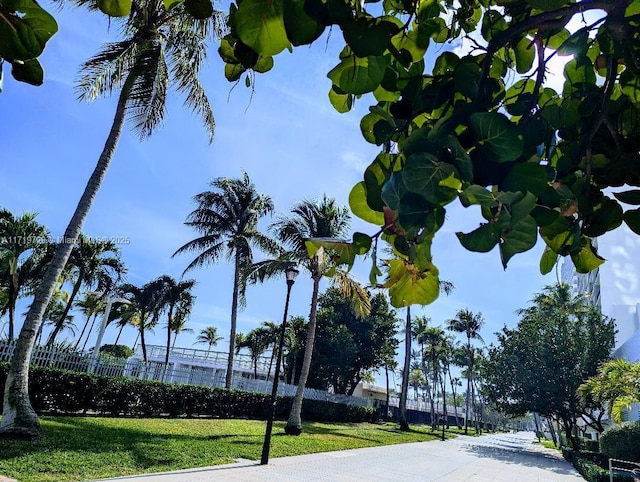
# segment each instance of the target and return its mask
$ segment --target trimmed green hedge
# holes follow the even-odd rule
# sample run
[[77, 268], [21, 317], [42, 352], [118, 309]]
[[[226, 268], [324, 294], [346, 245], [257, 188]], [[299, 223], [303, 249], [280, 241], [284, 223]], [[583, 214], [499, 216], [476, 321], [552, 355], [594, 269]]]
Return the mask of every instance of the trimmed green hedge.
[[[30, 400], [37, 413], [63, 414], [94, 413], [111, 416], [152, 417], [200, 417], [267, 419], [270, 395], [218, 388], [175, 384], [121, 377], [111, 377], [46, 368], [32, 367], [30, 371], [29, 384]], [[304, 400], [302, 416], [306, 421], [353, 422], [371, 421], [376, 411], [371, 407], [363, 407], [313, 400]], [[292, 402], [291, 397], [278, 397], [276, 408], [276, 418], [287, 419]], [[5, 386], [8, 364], [0, 364], [0, 388]], [[3, 402], [0, 396], [0, 409]]]
[[626, 422], [619, 426], [613, 426], [604, 431], [600, 438], [600, 444], [602, 452], [609, 458], [619, 459], [634, 462], [640, 462], [640, 421]]

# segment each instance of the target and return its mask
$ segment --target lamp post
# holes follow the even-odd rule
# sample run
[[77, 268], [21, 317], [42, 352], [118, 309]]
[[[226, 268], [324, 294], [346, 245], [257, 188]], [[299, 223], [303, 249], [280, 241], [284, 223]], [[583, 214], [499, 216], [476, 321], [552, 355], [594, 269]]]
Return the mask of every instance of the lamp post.
[[92, 373], [95, 371], [99, 355], [99, 351], [108, 321], [112, 307], [113, 303], [120, 303], [129, 304], [130, 302], [123, 298], [107, 298], [107, 302], [105, 308], [101, 321], [100, 329], [92, 355], [90, 361], [88, 369], [88, 373]]
[[295, 267], [291, 266], [285, 270], [287, 287], [287, 292], [283, 320], [281, 329], [273, 384], [266, 430], [261, 457], [261, 465], [268, 464], [270, 444], [273, 425], [275, 414], [277, 399], [277, 393], [284, 342], [287, 316], [291, 289], [299, 272]]

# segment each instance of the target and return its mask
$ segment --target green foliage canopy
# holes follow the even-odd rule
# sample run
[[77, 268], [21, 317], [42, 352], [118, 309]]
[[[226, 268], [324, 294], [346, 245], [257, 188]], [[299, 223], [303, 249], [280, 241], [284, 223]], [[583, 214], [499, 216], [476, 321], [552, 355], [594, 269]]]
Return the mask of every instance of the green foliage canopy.
[[332, 386], [336, 393], [352, 394], [355, 387], [362, 379], [363, 374], [368, 371], [374, 371], [384, 366], [386, 360], [393, 358], [398, 346], [398, 341], [395, 337], [396, 331], [396, 316], [383, 295], [379, 293], [371, 297], [371, 310], [368, 315], [361, 317], [357, 316], [352, 301], [336, 288], [329, 288], [319, 299], [320, 309], [318, 315], [318, 325], [311, 368], [307, 385], [314, 388], [326, 389]]
[[[580, 273], [593, 270], [603, 262], [590, 240], [625, 223], [640, 234], [640, 209], [623, 207], [621, 203], [640, 206], [640, 191], [627, 188], [640, 185], [640, 71], [640, 3], [629, 0], [463, 0], [388, 0], [364, 2], [353, 0], [238, 0], [229, 10], [230, 33], [223, 39], [219, 52], [225, 63], [225, 76], [232, 82], [271, 69], [274, 55], [293, 46], [312, 44], [328, 27], [341, 32], [345, 41], [336, 66], [327, 74], [332, 84], [328, 98], [338, 112], [347, 112], [363, 94], [372, 94], [375, 102], [360, 122], [364, 139], [382, 148], [350, 195], [350, 206], [356, 215], [381, 227], [375, 235], [355, 237], [338, 262], [350, 265], [357, 254], [377, 249], [371, 238], [383, 238], [392, 246], [396, 257], [387, 282], [394, 307], [431, 303], [438, 295], [438, 271], [431, 257], [431, 242], [445, 222], [446, 206], [457, 199], [463, 206], [476, 208], [482, 217], [476, 230], [457, 234], [462, 245], [470, 251], [487, 252], [498, 246], [504, 268], [514, 255], [531, 249], [540, 237], [547, 245], [539, 266], [543, 273], [550, 272], [560, 256], [570, 256]], [[565, 58], [562, 87], [550, 87], [547, 76], [555, 57]], [[612, 197], [605, 189], [624, 187]], [[374, 264], [371, 276], [374, 282], [380, 271]], [[450, 51], [453, 42], [461, 48]]]
[[580, 417], [595, 428], [602, 432], [601, 416], [604, 412], [602, 405], [593, 399], [584, 399], [578, 395], [578, 388], [590, 377], [595, 375], [600, 364], [609, 359], [614, 343], [615, 324], [613, 320], [601, 314], [592, 305], [587, 305], [580, 299], [563, 296], [570, 290], [567, 284], [545, 287], [545, 292], [536, 296], [533, 306], [519, 311], [522, 317], [515, 329], [504, 328], [498, 335], [498, 346], [491, 347], [488, 359], [484, 366], [485, 385], [488, 398], [499, 409], [508, 414], [517, 415], [533, 412], [556, 418], [562, 422], [566, 433], [571, 434], [576, 421]]

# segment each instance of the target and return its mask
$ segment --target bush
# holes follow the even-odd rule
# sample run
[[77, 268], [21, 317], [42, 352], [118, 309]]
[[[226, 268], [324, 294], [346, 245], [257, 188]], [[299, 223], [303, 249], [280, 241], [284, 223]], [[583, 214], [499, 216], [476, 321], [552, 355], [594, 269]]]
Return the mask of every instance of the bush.
[[577, 471], [589, 482], [610, 482], [609, 471], [602, 468], [592, 461], [579, 455], [576, 455], [573, 460], [573, 464]]
[[133, 354], [133, 350], [129, 347], [124, 345], [106, 344], [100, 347], [99, 354], [110, 355], [116, 358], [123, 358], [125, 359], [131, 357]]
[[[227, 389], [188, 385], [170, 384], [161, 382], [119, 377], [107, 377], [99, 375], [36, 367], [31, 367], [29, 381], [29, 391], [32, 407], [39, 413], [61, 414], [89, 412], [113, 416], [156, 417], [200, 417], [265, 419], [269, 413], [270, 395]], [[371, 407], [360, 407], [315, 400], [304, 400], [302, 416], [305, 420], [333, 422], [359, 422], [372, 420], [375, 410]], [[276, 407], [276, 418], [286, 419], [292, 403], [291, 397], [278, 397]], [[0, 386], [4, 386], [9, 364], [0, 364]], [[3, 401], [0, 396], [0, 410]]]
[[640, 421], [625, 423], [619, 426], [613, 426], [604, 431], [600, 438], [600, 444], [601, 450], [607, 457], [611, 458], [636, 462], [640, 462]]

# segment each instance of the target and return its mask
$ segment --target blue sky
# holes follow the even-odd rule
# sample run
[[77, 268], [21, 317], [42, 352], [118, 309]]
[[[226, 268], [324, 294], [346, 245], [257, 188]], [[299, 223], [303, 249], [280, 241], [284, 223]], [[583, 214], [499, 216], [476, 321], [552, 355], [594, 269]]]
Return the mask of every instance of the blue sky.
[[[256, 77], [254, 94], [241, 83], [234, 88], [223, 76], [223, 66], [213, 45], [201, 77], [215, 113], [217, 127], [213, 143], [209, 146], [204, 128], [182, 105], [180, 97], [173, 95], [164, 124], [150, 140], [141, 141], [129, 131], [123, 135], [106, 178], [83, 229], [90, 236], [127, 237], [130, 243], [120, 245], [124, 261], [129, 266], [128, 282], [141, 285], [164, 273], [178, 278], [190, 260], [187, 255], [171, 259], [171, 254], [195, 234], [182, 224], [193, 207], [190, 197], [206, 189], [208, 180], [220, 176], [239, 176], [245, 169], [260, 191], [272, 196], [278, 213], [286, 213], [297, 200], [320, 198], [325, 193], [346, 204], [351, 187], [362, 179], [364, 169], [379, 151], [360, 135], [359, 121], [373, 101], [370, 97], [358, 100], [354, 113], [335, 113], [326, 96], [331, 85], [325, 74], [336, 64], [340, 33], [332, 32], [332, 39], [277, 56], [273, 71]], [[44, 86], [36, 88], [13, 81], [5, 66], [4, 90], [0, 97], [3, 124], [0, 134], [0, 205], [16, 213], [31, 211], [58, 237], [64, 230], [100, 152], [113, 119], [116, 96], [89, 104], [77, 102], [73, 88], [77, 68], [110, 37], [107, 20], [98, 15], [68, 8], [54, 13], [61, 27], [41, 58], [46, 74]], [[447, 223], [437, 235], [433, 252], [442, 279], [450, 280], [457, 287], [451, 295], [412, 312], [430, 317], [435, 325], [442, 324], [461, 308], [482, 312], [486, 320], [484, 339], [492, 342], [494, 332], [517, 321], [513, 311], [523, 306], [545, 285], [555, 282], [555, 275], [540, 276], [537, 264], [544, 245], [540, 240], [532, 250], [511, 260], [509, 268], [503, 272], [497, 250], [485, 254], [469, 253], [460, 246], [454, 232], [473, 230], [482, 219], [477, 209], [463, 209], [456, 200], [447, 210]], [[179, 346], [192, 347], [197, 332], [209, 325], [217, 326], [221, 335], [228, 337], [232, 281], [231, 264], [222, 262], [186, 275], [197, 280], [195, 309], [188, 325], [196, 332], [179, 336]], [[283, 279], [248, 288], [248, 306], [239, 314], [238, 329], [245, 333], [265, 320], [281, 321], [285, 292]], [[302, 274], [292, 290], [291, 315], [308, 315], [312, 283]], [[356, 265], [352, 273], [364, 282], [368, 281], [368, 261]], [[373, 234], [376, 227], [354, 219], [353, 229]], [[159, 327], [148, 339], [149, 343], [163, 344], [163, 330]], [[135, 330], [126, 329], [122, 341], [133, 344]], [[103, 341], [110, 344], [116, 337], [116, 329], [109, 329]]]

